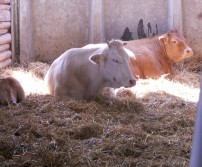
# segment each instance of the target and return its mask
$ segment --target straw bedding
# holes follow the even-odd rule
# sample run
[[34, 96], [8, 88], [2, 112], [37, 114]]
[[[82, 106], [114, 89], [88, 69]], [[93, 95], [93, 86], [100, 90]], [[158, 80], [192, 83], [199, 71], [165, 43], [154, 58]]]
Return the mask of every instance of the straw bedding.
[[161, 166], [167, 167], [176, 166], [174, 167], [188, 166], [190, 157], [193, 131], [199, 91], [199, 73], [201, 66], [201, 62], [194, 60], [190, 63], [185, 64], [181, 70], [175, 68], [175, 74], [170, 80], [165, 76], [157, 80], [148, 79], [138, 81], [136, 86], [130, 89], [121, 88], [116, 90], [117, 98], [111, 98], [101, 94], [95, 99], [88, 101], [75, 101], [68, 98], [55, 98], [46, 94], [46, 90], [42, 80], [49, 66], [49, 65], [41, 63], [33, 63], [27, 68], [17, 67], [13, 67], [0, 72], [1, 77], [10, 75], [17, 78], [22, 84], [27, 96], [25, 101], [16, 106], [0, 106], [0, 166], [5, 167], [63, 167], [80, 167], [84, 166], [97, 167], [113, 167], [111, 166], [130, 167], [137, 166], [142, 167], [146, 167], [150, 166], [154, 167]]

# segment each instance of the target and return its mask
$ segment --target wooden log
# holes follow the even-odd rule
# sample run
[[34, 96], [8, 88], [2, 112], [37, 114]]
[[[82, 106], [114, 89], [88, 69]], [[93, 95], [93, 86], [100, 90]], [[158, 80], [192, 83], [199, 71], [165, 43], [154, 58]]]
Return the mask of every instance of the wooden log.
[[5, 60], [1, 62], [0, 63], [0, 69], [6, 68], [7, 67], [11, 65], [12, 61], [10, 58]]
[[11, 6], [10, 5], [0, 4], [0, 10], [10, 10], [11, 8]]
[[0, 35], [1, 35], [5, 34], [9, 32], [9, 29], [0, 29]]
[[0, 4], [10, 4], [10, 0], [0, 0]]
[[9, 22], [0, 22], [0, 29], [7, 29], [11, 27], [11, 23]]
[[11, 51], [8, 50], [8, 51], [1, 52], [0, 55], [0, 62], [5, 60], [6, 59], [11, 58]]
[[7, 44], [11, 44], [11, 34], [10, 33], [6, 33], [8, 34], [0, 35], [0, 45]]
[[2, 52], [10, 49], [10, 45], [8, 44], [4, 44], [6, 45], [0, 45], [0, 52]]
[[11, 21], [11, 14], [9, 10], [0, 10], [0, 21]]

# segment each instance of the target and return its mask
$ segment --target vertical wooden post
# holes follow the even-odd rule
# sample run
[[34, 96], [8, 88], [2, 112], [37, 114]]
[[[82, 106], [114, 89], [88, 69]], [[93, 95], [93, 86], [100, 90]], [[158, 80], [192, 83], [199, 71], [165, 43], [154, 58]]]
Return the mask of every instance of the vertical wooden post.
[[95, 43], [104, 42], [105, 40], [104, 19], [104, 15], [103, 0], [90, 0], [90, 17], [89, 34], [89, 43]]
[[173, 29], [173, 28], [177, 29], [180, 34], [183, 34], [183, 19], [182, 4], [182, 0], [168, 0], [169, 9], [168, 16], [169, 16], [168, 21], [169, 19], [168, 23], [169, 21], [168, 25], [169, 29]]
[[169, 30], [173, 29], [173, 18], [174, 20], [173, 15], [173, 0], [168, 0], [168, 28]]
[[15, 64], [15, 62], [20, 63], [20, 58], [19, 60], [20, 55], [20, 51], [19, 36], [19, 15], [18, 0], [12, 0], [11, 3], [11, 31], [12, 41], [11, 45], [12, 55], [12, 60]]
[[181, 34], [183, 34], [183, 21], [182, 6], [182, 0], [177, 0], [177, 1], [175, 0], [174, 3], [176, 4], [173, 4], [174, 14], [174, 16], [173, 23], [175, 27], [179, 32]]
[[[168, 14], [168, 24], [169, 30], [173, 29], [177, 29], [180, 34], [183, 35], [183, 19], [182, 4], [182, 0], [168, 0], [168, 6], [169, 4], [168, 9], [169, 9]], [[182, 69], [184, 65], [184, 61], [182, 61], [178, 64], [180, 64], [180, 69]]]
[[20, 10], [19, 8], [20, 12], [19, 22], [20, 24], [20, 63], [25, 66], [27, 66], [30, 62], [34, 60], [34, 52], [33, 45], [32, 28], [31, 11], [31, 0], [19, 0], [20, 6], [19, 4]]

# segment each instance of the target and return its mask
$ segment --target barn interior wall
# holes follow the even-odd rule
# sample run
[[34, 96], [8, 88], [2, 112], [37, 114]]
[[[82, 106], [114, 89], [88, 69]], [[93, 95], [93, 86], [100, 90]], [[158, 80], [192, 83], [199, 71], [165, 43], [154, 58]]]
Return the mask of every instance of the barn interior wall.
[[202, 1], [200, 0], [191, 0], [193, 1], [187, 0], [183, 0], [183, 29], [184, 35], [191, 47], [193, 48], [195, 56], [199, 56], [202, 57], [202, 46], [201, 48], [202, 40], [202, 19], [199, 19], [198, 16], [202, 11]]
[[39, 0], [35, 1], [31, 1], [32, 3], [33, 32], [35, 56], [35, 59], [40, 61], [49, 62], [53, 61], [57, 57], [66, 50], [73, 47], [79, 47], [87, 43], [88, 43], [88, 38], [89, 10], [89, 1], [77, 0], [71, 1], [73, 0], [59, 0], [55, 1], [45, 0]]
[[150, 37], [154, 34], [160, 34], [165, 33], [168, 29], [168, 2], [164, 0], [154, 0], [150, 1], [146, 0], [109, 0], [105, 0], [104, 2], [105, 14], [105, 25], [106, 39], [109, 40], [112, 38], [118, 38], [120, 39], [123, 34], [125, 28], [128, 27], [131, 32], [132, 32], [132, 36], [134, 39], [138, 39], [138, 31], [141, 36], [140, 31], [141, 29], [144, 30], [144, 34], [148, 37]]
[[[85, 0], [87, 1], [79, 0], [59, 0], [55, 1], [45, 0], [39, 0], [35, 1], [29, 0], [25, 0], [31, 2], [31, 15], [32, 27], [33, 52], [35, 61], [51, 62], [65, 51], [73, 47], [81, 47], [89, 43], [105, 42], [112, 39], [119, 39], [121, 38], [126, 27], [132, 32], [132, 38], [137, 39], [143, 37], [143, 36], [150, 37], [157, 34], [161, 34], [166, 32], [170, 29], [174, 27], [184, 34], [187, 39], [188, 43], [194, 50], [197, 53], [201, 52], [200, 44], [202, 41], [200, 34], [202, 30], [202, 23], [200, 24], [196, 17], [197, 13], [199, 13], [202, 3], [198, 0], [191, 1], [187, 0], [181, 1], [183, 0], [154, 0], [150, 1], [146, 0]], [[26, 38], [20, 41], [29, 42]]]

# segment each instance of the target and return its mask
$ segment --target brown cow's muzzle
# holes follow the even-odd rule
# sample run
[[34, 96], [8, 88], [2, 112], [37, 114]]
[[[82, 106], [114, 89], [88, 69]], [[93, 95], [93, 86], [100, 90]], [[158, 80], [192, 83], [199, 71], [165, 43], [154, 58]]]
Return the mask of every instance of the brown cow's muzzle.
[[184, 51], [184, 55], [187, 57], [191, 57], [193, 54], [193, 52], [191, 48], [186, 48]]

